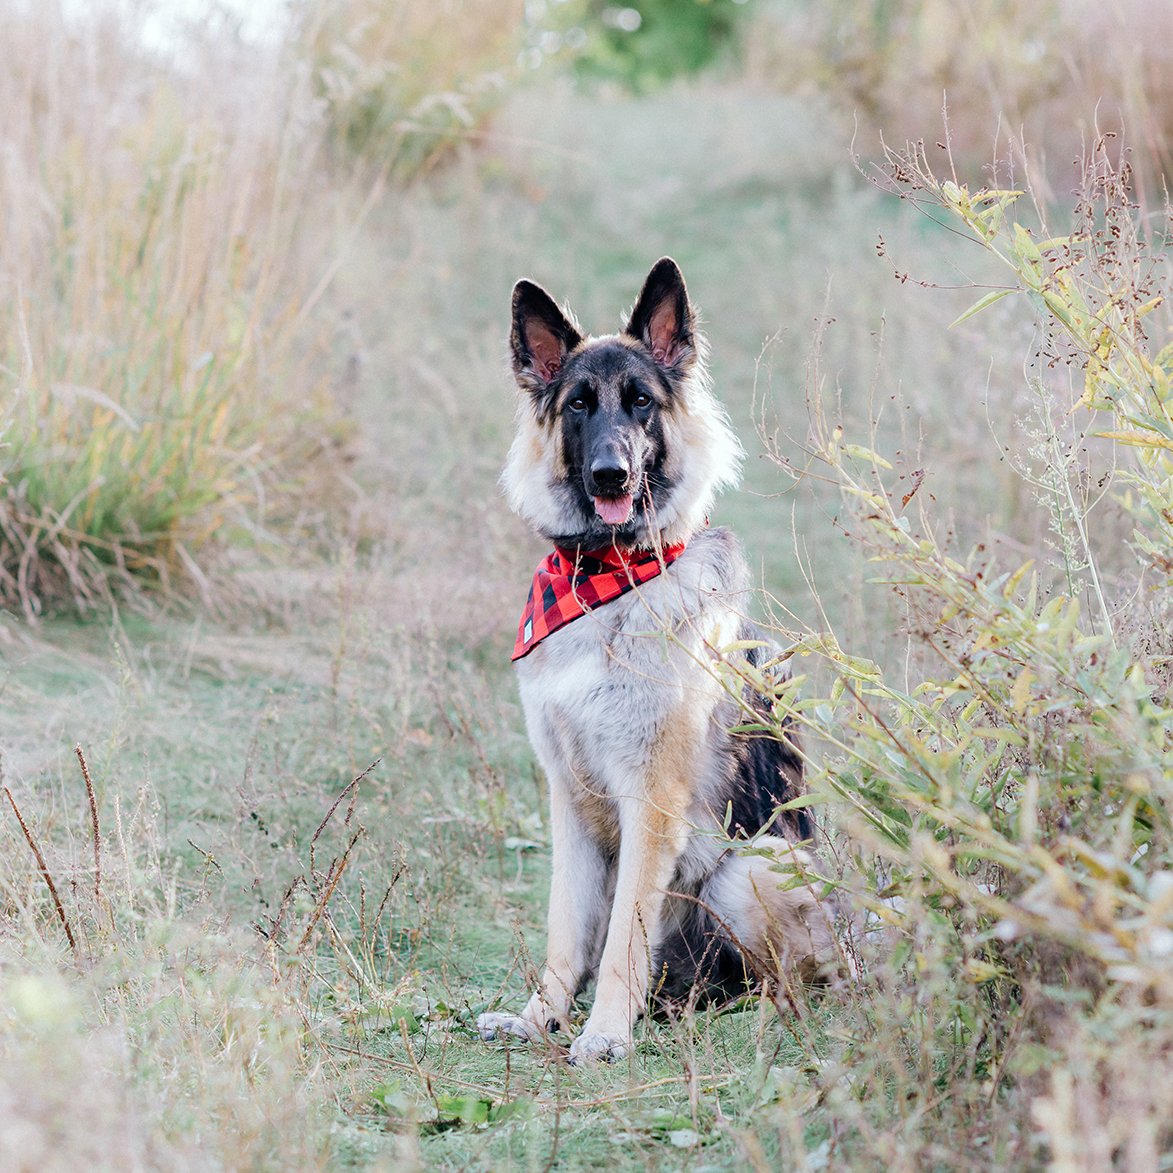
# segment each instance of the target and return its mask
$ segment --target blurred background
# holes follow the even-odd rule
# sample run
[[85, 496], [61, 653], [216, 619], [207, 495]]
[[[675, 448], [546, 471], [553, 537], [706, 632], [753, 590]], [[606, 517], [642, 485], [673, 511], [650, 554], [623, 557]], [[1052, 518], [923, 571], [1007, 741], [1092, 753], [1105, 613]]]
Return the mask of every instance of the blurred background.
[[[571, 303], [591, 330], [612, 330], [653, 260], [667, 252], [681, 263], [712, 340], [717, 384], [755, 458], [758, 427], [804, 438], [806, 398], [816, 380], [860, 425], [889, 405], [883, 424], [951, 469], [933, 490], [1009, 535], [1033, 523], [1019, 485], [998, 478], [999, 432], [1012, 431], [1034, 324], [1008, 310], [993, 335], [943, 330], [987, 276], [982, 256], [879, 188], [883, 147], [923, 139], [932, 159], [967, 184], [1027, 183], [1049, 218], [1070, 218], [1085, 152], [1105, 133], [1126, 146], [1143, 215], [1159, 218], [1173, 119], [1173, 11], [1154, 0], [966, 0], [647, 0], [629, 7], [585, 1], [186, 3], [5, 4], [1, 19], [12, 65], [4, 75], [5, 381], [0, 458], [0, 598], [26, 616], [173, 590], [223, 606], [290, 548], [380, 550], [412, 568], [425, 548], [475, 541], [487, 575], [525, 539], [501, 511], [493, 481], [511, 424], [511, 395], [501, 362], [511, 281], [528, 274]], [[791, 504], [809, 538], [818, 489], [765, 506], [730, 505], [772, 590], [795, 588]], [[746, 483], [757, 494], [794, 487], [751, 457]], [[481, 618], [485, 631], [507, 625], [505, 610]]]

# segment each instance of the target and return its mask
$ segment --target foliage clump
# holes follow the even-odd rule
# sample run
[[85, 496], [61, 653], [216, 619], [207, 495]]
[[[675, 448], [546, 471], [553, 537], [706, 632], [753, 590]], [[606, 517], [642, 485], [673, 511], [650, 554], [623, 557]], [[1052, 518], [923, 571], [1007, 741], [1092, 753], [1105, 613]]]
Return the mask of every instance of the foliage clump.
[[566, 0], [550, 5], [551, 12], [536, 23], [530, 38], [537, 48], [552, 41], [570, 54], [577, 77], [587, 82], [616, 82], [634, 91], [648, 90], [676, 78], [696, 75], [737, 51], [737, 34], [745, 27], [749, 6], [744, 0], [634, 0], [629, 4], [612, 3], [608, 0]]
[[313, 89], [324, 113], [326, 135], [339, 162], [389, 172], [402, 180], [416, 176], [478, 134], [516, 72], [522, 36], [523, 5], [517, 0], [419, 2], [404, 0], [388, 4], [370, 0], [346, 0], [342, 3], [301, 5], [293, 41], [296, 54], [310, 73]]
[[[794, 651], [828, 665], [833, 681], [829, 694], [787, 701], [829, 749], [815, 783], [841, 817], [854, 867], [867, 877], [857, 894], [885, 948], [861, 951], [862, 988], [848, 996], [856, 1026], [840, 1064], [886, 1105], [904, 1100], [908, 1127], [923, 1113], [967, 1145], [977, 1133], [998, 1164], [1100, 1151], [1132, 1168], [1153, 1168], [1172, 1142], [1167, 1111], [1173, 1083], [1173, 696], [1170, 691], [1173, 611], [1168, 555], [1173, 527], [1173, 353], [1161, 243], [1147, 239], [1131, 197], [1129, 166], [1101, 139], [1086, 169], [1083, 190], [1068, 232], [1018, 218], [1024, 191], [970, 189], [935, 175], [920, 144], [888, 154], [887, 183], [905, 198], [947, 221], [1005, 267], [1011, 281], [984, 294], [957, 325], [1011, 294], [1023, 297], [1037, 316], [1037, 350], [1026, 366], [1046, 418], [1090, 415], [1090, 441], [1113, 449], [1113, 462], [1088, 500], [1082, 447], [1045, 444], [1032, 481], [1052, 519], [1059, 564], [1001, 562], [984, 543], [960, 553], [935, 534], [924, 469], [902, 473], [871, 445], [854, 444], [815, 400], [810, 454], [843, 491], [849, 530], [905, 611], [909, 646], [900, 675], [844, 651], [828, 632], [803, 638]], [[1101, 493], [1111, 493], [1131, 519], [1133, 562], [1108, 575], [1115, 551], [1103, 549], [1091, 511]], [[876, 1125], [863, 1106], [848, 1113], [862, 1137]]]

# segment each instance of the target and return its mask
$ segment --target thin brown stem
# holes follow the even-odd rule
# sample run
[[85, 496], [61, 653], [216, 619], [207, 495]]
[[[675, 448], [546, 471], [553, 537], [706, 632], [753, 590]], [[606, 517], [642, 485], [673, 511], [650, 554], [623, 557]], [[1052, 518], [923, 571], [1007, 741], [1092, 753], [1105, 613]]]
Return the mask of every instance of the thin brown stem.
[[11, 806], [27, 842], [36, 860], [43, 879], [51, 895], [58, 915], [71, 948], [76, 956], [79, 951], [72, 929], [49, 870], [38, 845], [22, 815], [11, 792], [7, 787], [3, 787], [3, 791]]
[[360, 825], [336, 865], [332, 865], [330, 872], [326, 876], [325, 887], [318, 899], [310, 919], [296, 948], [296, 952], [300, 952], [308, 943], [315, 927], [322, 916], [347, 866], [352, 849], [364, 832], [364, 828]]
[[[316, 874], [316, 868], [314, 856], [316, 843], [340, 804], [352, 791], [356, 791], [359, 783], [373, 771], [380, 763], [382, 758], [377, 758], [343, 788], [329, 809], [312, 836], [310, 842], [310, 867], [311, 875]], [[347, 814], [346, 825], [349, 825], [353, 807], [353, 803]]]
[[95, 791], [84, 753], [80, 744], [75, 744], [75, 752], [79, 761], [85, 784], [90, 809], [95, 872], [94, 877], [94, 894], [96, 902], [101, 903], [101, 843], [100, 826]]

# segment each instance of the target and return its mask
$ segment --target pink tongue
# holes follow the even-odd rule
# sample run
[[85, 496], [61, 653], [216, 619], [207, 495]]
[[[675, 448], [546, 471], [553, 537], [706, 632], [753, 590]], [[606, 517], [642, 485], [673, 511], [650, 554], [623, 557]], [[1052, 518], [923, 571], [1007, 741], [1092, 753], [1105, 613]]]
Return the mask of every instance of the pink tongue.
[[597, 497], [593, 499], [597, 514], [606, 523], [610, 525], [620, 525], [626, 523], [630, 517], [633, 509], [633, 495], [629, 493], [617, 498], [607, 498]]

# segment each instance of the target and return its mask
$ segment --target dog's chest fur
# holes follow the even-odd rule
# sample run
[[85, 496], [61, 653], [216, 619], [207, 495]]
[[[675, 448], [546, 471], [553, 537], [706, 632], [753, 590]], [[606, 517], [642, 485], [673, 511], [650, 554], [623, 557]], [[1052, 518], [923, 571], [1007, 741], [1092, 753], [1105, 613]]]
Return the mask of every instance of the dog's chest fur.
[[[679, 805], [672, 813], [691, 826], [711, 824], [719, 777], [714, 734], [734, 722], [723, 687], [715, 672], [713, 651], [739, 638], [747, 576], [737, 540], [725, 529], [710, 529], [696, 535], [682, 555], [660, 575], [555, 632], [518, 663], [521, 696], [531, 739], [554, 788], [561, 788], [597, 841], [613, 848], [619, 840], [617, 802], [627, 799]], [[642, 794], [655, 755], [686, 752], [695, 755], [678, 789], [652, 795]]]

